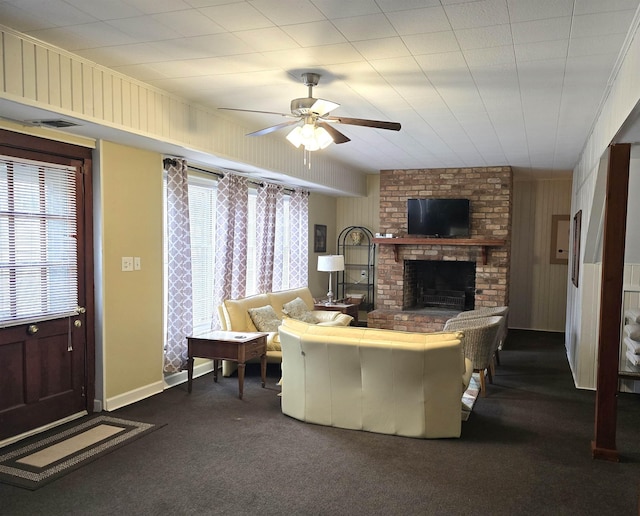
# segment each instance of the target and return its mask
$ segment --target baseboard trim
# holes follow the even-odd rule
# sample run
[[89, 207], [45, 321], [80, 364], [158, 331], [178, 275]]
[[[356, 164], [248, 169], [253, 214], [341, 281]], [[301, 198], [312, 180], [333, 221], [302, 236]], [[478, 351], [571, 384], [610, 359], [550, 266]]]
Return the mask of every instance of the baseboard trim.
[[[180, 371], [180, 372], [171, 374], [165, 376], [164, 381], [164, 388], [171, 388], [186, 382], [188, 381], [188, 375], [187, 371]], [[196, 378], [204, 375], [209, 373], [213, 371], [213, 360], [209, 360], [194, 367], [193, 377]]]
[[105, 399], [104, 408], [105, 411], [112, 411], [160, 393], [164, 390], [164, 381], [159, 381], [113, 397]]

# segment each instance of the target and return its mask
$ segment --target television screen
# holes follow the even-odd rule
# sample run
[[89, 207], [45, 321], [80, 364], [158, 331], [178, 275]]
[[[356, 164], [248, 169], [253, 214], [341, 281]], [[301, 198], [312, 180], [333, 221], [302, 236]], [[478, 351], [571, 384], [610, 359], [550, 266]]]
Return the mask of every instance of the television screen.
[[408, 199], [408, 234], [432, 237], [469, 237], [469, 199], [446, 199], [424, 198], [422, 199]]

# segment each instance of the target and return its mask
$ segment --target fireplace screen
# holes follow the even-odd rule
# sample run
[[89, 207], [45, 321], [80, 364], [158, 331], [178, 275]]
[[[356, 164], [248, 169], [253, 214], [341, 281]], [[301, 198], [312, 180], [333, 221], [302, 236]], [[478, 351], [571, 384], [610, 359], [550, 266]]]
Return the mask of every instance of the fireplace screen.
[[473, 309], [475, 304], [475, 262], [455, 261], [440, 261], [408, 260], [404, 263], [404, 309], [416, 309], [432, 307], [463, 311]]

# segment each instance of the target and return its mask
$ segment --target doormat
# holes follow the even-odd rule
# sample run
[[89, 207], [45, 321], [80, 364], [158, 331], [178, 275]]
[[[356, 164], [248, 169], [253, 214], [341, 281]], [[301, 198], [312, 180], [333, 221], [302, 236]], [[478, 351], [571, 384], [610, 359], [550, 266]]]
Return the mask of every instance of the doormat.
[[139, 422], [103, 415], [80, 419], [71, 427], [67, 426], [38, 435], [0, 450], [0, 482], [34, 490], [115, 450], [163, 426]]
[[472, 410], [477, 398], [480, 391], [480, 384], [479, 373], [474, 372], [470, 380], [469, 385], [467, 389], [464, 393], [462, 397], [462, 421], [467, 421], [471, 414]]

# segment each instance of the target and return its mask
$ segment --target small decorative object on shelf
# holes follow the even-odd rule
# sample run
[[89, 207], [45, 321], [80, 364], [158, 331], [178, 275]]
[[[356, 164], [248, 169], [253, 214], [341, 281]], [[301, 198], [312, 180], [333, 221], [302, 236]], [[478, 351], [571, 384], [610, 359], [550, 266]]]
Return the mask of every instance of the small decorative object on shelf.
[[368, 228], [361, 226], [349, 226], [342, 230], [338, 237], [338, 253], [344, 256], [344, 270], [338, 273], [337, 297], [349, 303], [354, 304], [362, 311], [372, 311], [375, 307], [375, 245], [373, 241], [373, 234]]
[[362, 232], [363, 231], [355, 230], [350, 233], [349, 234], [351, 241], [352, 245], [361, 245], [364, 235]]

